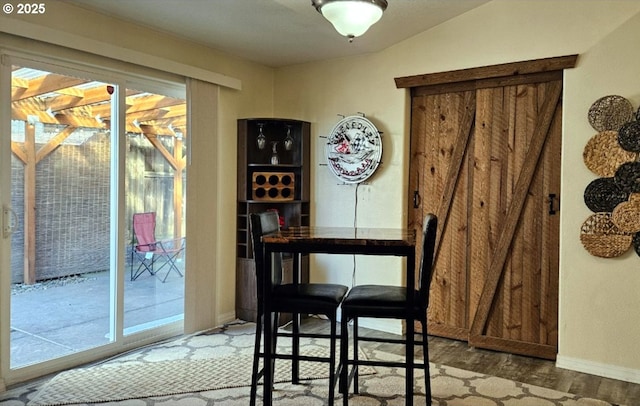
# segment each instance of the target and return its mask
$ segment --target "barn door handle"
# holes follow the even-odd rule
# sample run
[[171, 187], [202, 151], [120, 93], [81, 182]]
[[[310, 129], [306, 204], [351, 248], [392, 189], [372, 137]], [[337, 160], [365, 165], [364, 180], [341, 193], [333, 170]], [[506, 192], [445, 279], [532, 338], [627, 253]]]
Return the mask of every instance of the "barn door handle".
[[559, 210], [559, 199], [558, 201], [558, 205], [556, 206], [555, 202], [557, 195], [555, 194], [549, 194], [549, 215], [555, 215], [558, 210]]
[[417, 189], [415, 192], [414, 190], [413, 201], [413, 207], [415, 208], [419, 208], [421, 202], [421, 198]]

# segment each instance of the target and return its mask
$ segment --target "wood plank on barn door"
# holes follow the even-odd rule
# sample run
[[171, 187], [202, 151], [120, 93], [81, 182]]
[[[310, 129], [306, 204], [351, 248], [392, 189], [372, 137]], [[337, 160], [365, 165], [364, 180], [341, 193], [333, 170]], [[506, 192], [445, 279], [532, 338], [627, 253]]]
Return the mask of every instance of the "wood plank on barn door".
[[559, 102], [550, 128], [551, 136], [547, 140], [547, 147], [539, 165], [544, 172], [543, 189], [545, 208], [543, 208], [546, 218], [542, 225], [542, 238], [547, 244], [543, 244], [544, 250], [542, 254], [541, 271], [541, 295], [540, 312], [542, 319], [540, 334], [540, 342], [557, 347], [558, 339], [559, 268], [560, 223], [559, 208], [559, 202], [561, 179], [558, 175], [560, 169], [562, 146], [562, 104]]
[[[468, 305], [468, 310], [471, 318], [476, 313], [486, 273], [489, 266], [491, 248], [495, 243], [495, 231], [501, 218], [500, 210], [501, 202], [507, 198], [502, 189], [504, 183], [499, 181], [507, 171], [507, 155], [510, 143], [508, 133], [497, 142], [493, 139], [494, 127], [500, 124], [495, 122], [493, 91], [480, 91], [477, 96], [477, 108], [476, 115], [477, 123], [474, 136], [474, 143], [473, 158], [474, 164], [470, 221], [470, 245], [469, 268], [474, 270], [470, 273]], [[468, 330], [464, 340], [468, 340]], [[490, 182], [496, 178], [499, 182]]]

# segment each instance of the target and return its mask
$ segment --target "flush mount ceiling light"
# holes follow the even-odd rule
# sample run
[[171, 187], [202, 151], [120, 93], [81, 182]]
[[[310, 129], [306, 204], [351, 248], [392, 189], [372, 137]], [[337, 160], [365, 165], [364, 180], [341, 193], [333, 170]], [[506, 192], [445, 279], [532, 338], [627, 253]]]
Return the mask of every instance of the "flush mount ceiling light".
[[382, 17], [382, 15], [388, 4], [386, 0], [312, 0], [312, 4], [334, 27], [340, 34], [348, 38], [350, 42], [356, 37], [363, 34]]

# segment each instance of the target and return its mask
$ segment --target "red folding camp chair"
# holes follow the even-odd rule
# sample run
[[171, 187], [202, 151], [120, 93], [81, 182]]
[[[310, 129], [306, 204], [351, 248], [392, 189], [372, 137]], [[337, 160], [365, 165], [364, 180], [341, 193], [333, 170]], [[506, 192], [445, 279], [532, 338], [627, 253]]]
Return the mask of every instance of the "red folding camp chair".
[[[170, 239], [160, 241], [155, 238], [156, 212], [148, 212], [146, 213], [138, 213], [133, 215], [133, 227], [134, 241], [132, 245], [131, 272], [131, 281], [135, 280], [146, 271], [153, 275], [159, 275], [159, 272], [166, 267], [169, 267], [161, 282], [165, 282], [170, 272], [175, 270], [180, 276], [184, 276], [177, 266], [176, 261], [183, 251], [185, 247], [185, 238]], [[134, 260], [135, 256], [141, 262], [134, 273]], [[162, 262], [160, 266], [156, 266], [158, 261]]]

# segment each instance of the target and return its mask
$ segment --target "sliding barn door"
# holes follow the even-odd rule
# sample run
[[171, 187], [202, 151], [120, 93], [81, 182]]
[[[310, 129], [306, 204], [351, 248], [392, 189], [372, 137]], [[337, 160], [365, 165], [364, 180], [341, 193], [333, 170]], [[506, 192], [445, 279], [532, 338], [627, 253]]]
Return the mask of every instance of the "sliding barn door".
[[423, 86], [412, 89], [412, 133], [410, 175], [411, 200], [413, 204], [410, 226], [419, 231], [425, 213], [436, 213], [440, 221], [428, 317], [430, 334], [464, 340], [474, 346], [553, 359], [557, 353], [558, 263], [561, 136], [561, 108], [562, 74], [558, 72], [520, 76], [513, 80], [478, 79], [451, 86]]
[[435, 256], [435, 272], [430, 295], [429, 320], [431, 334], [466, 340], [469, 328], [468, 299], [467, 295], [471, 282], [468, 268], [470, 211], [469, 200], [472, 183], [469, 175], [470, 163], [468, 149], [474, 126], [475, 104], [475, 91], [469, 91], [412, 97], [412, 130], [410, 189], [414, 194], [413, 226], [419, 236], [425, 214], [431, 212], [438, 216], [437, 246]]

